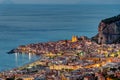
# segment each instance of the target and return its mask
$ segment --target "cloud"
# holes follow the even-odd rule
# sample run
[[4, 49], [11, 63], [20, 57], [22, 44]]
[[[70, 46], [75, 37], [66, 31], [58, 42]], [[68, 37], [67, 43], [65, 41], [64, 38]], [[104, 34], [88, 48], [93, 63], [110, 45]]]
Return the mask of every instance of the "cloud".
[[75, 4], [80, 2], [80, 0], [11, 0], [15, 3], [23, 3], [36, 4]]
[[4, 4], [13, 4], [15, 2], [11, 0], [2, 0], [1, 3]]
[[120, 4], [120, 0], [0, 0], [0, 3], [9, 3], [22, 4]]
[[82, 4], [120, 4], [120, 0], [80, 0]]

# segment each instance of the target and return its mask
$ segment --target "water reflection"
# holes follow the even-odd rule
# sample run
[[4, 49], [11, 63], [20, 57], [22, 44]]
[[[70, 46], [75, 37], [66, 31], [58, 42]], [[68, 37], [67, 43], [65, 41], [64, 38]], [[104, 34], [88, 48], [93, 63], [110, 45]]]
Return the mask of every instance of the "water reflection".
[[18, 65], [18, 53], [15, 53], [15, 63], [17, 67]]
[[29, 61], [31, 61], [31, 53], [29, 53]]

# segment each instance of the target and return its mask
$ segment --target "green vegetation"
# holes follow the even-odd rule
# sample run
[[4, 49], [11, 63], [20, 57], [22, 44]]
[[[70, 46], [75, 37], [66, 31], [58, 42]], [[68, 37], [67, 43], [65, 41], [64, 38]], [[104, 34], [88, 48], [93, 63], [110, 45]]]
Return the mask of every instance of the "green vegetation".
[[117, 16], [116, 16], [102, 20], [102, 22], [107, 23], [105, 24], [109, 24], [113, 22], [118, 21], [120, 20], [120, 15], [119, 15]]

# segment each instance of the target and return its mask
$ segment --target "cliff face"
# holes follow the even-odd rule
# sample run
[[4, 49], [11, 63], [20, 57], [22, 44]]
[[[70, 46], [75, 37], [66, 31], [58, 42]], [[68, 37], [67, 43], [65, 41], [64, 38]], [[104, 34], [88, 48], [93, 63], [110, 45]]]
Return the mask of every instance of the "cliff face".
[[91, 39], [95, 40], [97, 43], [102, 44], [106, 44], [119, 43], [120, 41], [120, 15], [116, 16], [102, 20], [99, 25], [98, 28], [98, 34]]

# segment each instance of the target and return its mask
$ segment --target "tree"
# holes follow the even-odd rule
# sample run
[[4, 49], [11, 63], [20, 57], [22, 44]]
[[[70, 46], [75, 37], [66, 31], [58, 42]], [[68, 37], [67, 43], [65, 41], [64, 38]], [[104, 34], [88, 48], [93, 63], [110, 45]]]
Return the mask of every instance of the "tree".
[[120, 71], [120, 66], [118, 68]]
[[19, 78], [16, 80], [24, 80], [20, 78]]
[[111, 68], [109, 69], [114, 72], [118, 69], [115, 68]]

